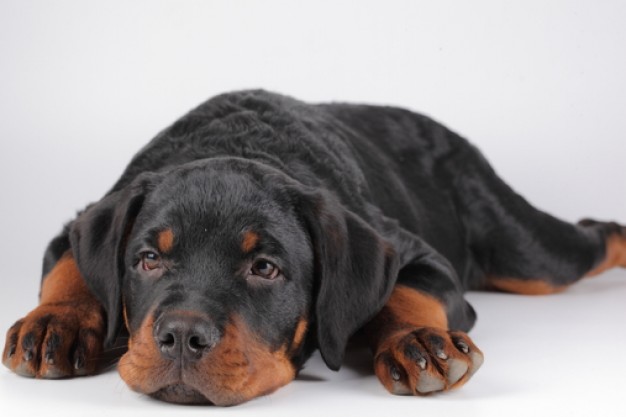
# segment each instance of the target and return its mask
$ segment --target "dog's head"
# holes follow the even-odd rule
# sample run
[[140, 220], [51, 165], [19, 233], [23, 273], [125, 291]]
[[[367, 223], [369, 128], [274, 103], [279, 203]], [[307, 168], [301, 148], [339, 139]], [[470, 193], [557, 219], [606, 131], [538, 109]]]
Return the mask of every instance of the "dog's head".
[[348, 337], [380, 309], [391, 291], [399, 262], [391, 246], [357, 216], [344, 208], [331, 193], [305, 186], [264, 165], [235, 157], [199, 161], [161, 173], [142, 174], [131, 185], [112, 193], [80, 215], [71, 229], [71, 244], [80, 269], [89, 286], [102, 303], [108, 316], [108, 344], [113, 342], [124, 324], [130, 335], [128, 351], [119, 362], [120, 376], [135, 390], [171, 402], [233, 405], [272, 391], [292, 380], [311, 352], [318, 347], [329, 368], [339, 369]]

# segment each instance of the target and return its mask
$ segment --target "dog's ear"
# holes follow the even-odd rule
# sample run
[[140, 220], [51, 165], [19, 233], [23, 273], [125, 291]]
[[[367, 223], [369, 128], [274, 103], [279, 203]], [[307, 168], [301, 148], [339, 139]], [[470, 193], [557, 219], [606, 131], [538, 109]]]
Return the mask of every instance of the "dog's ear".
[[105, 347], [113, 344], [120, 330], [122, 313], [121, 300], [122, 277], [126, 268], [124, 258], [125, 247], [136, 217], [141, 209], [146, 196], [154, 186], [156, 179], [156, 174], [142, 174], [132, 183], [121, 190], [112, 192], [96, 203], [88, 207], [73, 223], [70, 230], [70, 244], [79, 269], [88, 287], [104, 307], [107, 317], [107, 335], [105, 341]]
[[381, 309], [392, 291], [399, 270], [399, 260], [392, 245], [360, 217], [343, 206], [336, 197], [325, 191], [318, 191], [311, 193], [301, 194], [302, 203], [298, 209], [304, 218], [312, 241], [315, 259], [316, 297], [315, 311], [317, 326], [318, 347], [326, 364], [330, 369], [338, 370], [341, 364], [349, 337], [360, 328]]

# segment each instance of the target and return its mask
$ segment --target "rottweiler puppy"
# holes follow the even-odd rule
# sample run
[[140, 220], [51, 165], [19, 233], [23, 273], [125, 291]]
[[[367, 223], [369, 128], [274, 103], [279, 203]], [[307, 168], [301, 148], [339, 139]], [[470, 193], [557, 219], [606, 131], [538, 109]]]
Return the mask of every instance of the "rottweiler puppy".
[[122, 378], [134, 390], [170, 402], [234, 405], [271, 392], [290, 382], [317, 348], [330, 369], [339, 369], [350, 337], [357, 335], [372, 348], [374, 371], [386, 389], [395, 394], [424, 395], [461, 387], [482, 366], [483, 355], [467, 334], [477, 316], [462, 294], [467, 290], [498, 290], [524, 294], [545, 294], [563, 290], [580, 279], [626, 263], [626, 228], [617, 224], [585, 220], [575, 226], [537, 210], [500, 179], [477, 149], [457, 134], [425, 116], [398, 108], [343, 104], [311, 104], [263, 91], [243, 91], [216, 96], [193, 110], [158, 135], [134, 157], [119, 180], [101, 200], [87, 207], [52, 240], [44, 256], [40, 305], [8, 330], [2, 362], [19, 375], [41, 378], [61, 378], [97, 373], [102, 353], [115, 343], [128, 345], [117, 366]]

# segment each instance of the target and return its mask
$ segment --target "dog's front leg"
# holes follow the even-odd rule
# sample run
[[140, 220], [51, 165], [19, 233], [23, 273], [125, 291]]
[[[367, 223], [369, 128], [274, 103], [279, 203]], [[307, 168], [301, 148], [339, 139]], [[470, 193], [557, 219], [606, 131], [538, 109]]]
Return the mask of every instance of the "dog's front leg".
[[88, 289], [79, 271], [71, 250], [67, 250], [42, 281], [39, 306], [13, 325], [8, 331], [3, 356], [3, 364], [20, 375], [41, 378], [60, 378], [92, 374], [97, 371], [98, 360], [101, 353], [105, 329], [104, 311], [101, 305]]
[[396, 286], [384, 307], [363, 329], [374, 354], [374, 366], [377, 376], [389, 392], [402, 395], [424, 395], [456, 388], [467, 382], [483, 363], [483, 355], [465, 332], [471, 328], [475, 319], [475, 314], [471, 306], [465, 301], [459, 281], [451, 267], [435, 252], [410, 263], [401, 269]]

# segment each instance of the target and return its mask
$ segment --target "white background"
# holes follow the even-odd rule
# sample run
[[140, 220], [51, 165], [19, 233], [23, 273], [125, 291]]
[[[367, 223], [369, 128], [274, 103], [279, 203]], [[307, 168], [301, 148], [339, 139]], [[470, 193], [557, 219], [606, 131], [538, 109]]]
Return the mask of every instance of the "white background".
[[[477, 143], [506, 181], [539, 207], [570, 221], [589, 215], [626, 222], [626, 2], [620, 1], [292, 1], [0, 1], [0, 327], [2, 331], [36, 305], [41, 258], [46, 243], [77, 210], [97, 199], [112, 185], [134, 152], [161, 129], [209, 96], [236, 88], [261, 87], [312, 101], [336, 100], [400, 105], [429, 114]], [[176, 407], [133, 394], [114, 371], [94, 378], [62, 381], [37, 381], [20, 378], [0, 368], [0, 414], [7, 416], [45, 411], [46, 415], [147, 415], [216, 413], [270, 415], [368, 414], [449, 415], [626, 415], [624, 400], [626, 273], [622, 269], [582, 283], [561, 295], [531, 298], [500, 294], [469, 294], [469, 298], [479, 313], [479, 323], [471, 335], [486, 354], [486, 364], [468, 385], [457, 392], [425, 398], [394, 397], [386, 393], [369, 370], [369, 358], [356, 358], [338, 374], [325, 369], [318, 358], [314, 358], [299, 380], [272, 395], [235, 408]]]

